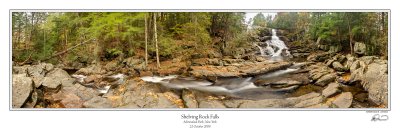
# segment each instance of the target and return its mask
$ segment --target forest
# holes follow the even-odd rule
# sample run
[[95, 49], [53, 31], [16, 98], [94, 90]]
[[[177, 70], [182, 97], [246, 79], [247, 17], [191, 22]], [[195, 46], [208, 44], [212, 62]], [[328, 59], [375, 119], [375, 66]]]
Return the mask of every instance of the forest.
[[269, 12], [260, 13], [239, 12], [11, 12], [12, 54], [13, 108], [388, 108], [388, 72], [390, 15], [386, 12]]

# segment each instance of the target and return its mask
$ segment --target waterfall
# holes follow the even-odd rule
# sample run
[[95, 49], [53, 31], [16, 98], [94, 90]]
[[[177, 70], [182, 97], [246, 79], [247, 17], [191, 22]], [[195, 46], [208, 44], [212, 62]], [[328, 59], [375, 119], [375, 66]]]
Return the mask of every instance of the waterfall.
[[278, 38], [280, 37], [278, 37], [275, 29], [272, 29], [272, 33], [271, 40], [268, 40], [266, 41], [267, 45], [264, 49], [263, 47], [257, 45], [257, 46], [260, 50], [261, 56], [265, 56], [267, 55], [273, 57], [291, 56], [289, 51], [287, 47], [283, 41]]

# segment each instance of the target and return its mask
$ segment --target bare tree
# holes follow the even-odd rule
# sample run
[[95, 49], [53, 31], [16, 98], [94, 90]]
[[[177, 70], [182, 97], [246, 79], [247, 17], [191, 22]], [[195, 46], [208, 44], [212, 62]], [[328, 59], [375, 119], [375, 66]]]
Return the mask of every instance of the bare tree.
[[145, 19], [144, 17], [145, 23], [145, 67], [147, 70], [148, 60], [148, 49], [147, 38], [148, 34], [147, 23], [147, 13], [145, 13]]
[[157, 13], [153, 13], [153, 23], [154, 27], [153, 25], [154, 29], [154, 37], [156, 49], [156, 54], [157, 64], [157, 68], [160, 68], [159, 55], [158, 43], [157, 36], [157, 30], [156, 17]]

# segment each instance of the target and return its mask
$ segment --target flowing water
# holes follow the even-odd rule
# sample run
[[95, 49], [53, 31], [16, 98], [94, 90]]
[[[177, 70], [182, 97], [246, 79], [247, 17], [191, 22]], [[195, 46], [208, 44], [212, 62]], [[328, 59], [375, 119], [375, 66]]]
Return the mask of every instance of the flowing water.
[[[301, 65], [295, 63], [293, 66], [287, 69], [281, 70], [276, 71], [251, 77], [241, 78], [220, 78], [215, 81], [211, 81], [200, 79], [196, 79], [189, 77], [180, 77], [176, 75], [161, 77], [157, 76], [145, 77], [141, 77], [142, 80], [147, 82], [160, 84], [168, 88], [175, 89], [190, 89], [207, 92], [219, 95], [224, 95], [248, 99], [254, 99], [277, 98], [283, 98], [284, 96], [281, 91], [272, 88], [268, 86], [258, 86], [254, 84], [255, 81], [260, 80], [266, 80], [270, 79], [279, 78], [280, 76], [289, 74], [298, 70]], [[271, 40], [267, 40], [266, 43], [267, 45], [263, 47], [256, 44], [253, 44], [258, 47], [261, 55], [267, 58], [271, 61], [282, 61], [286, 57], [291, 56], [285, 43], [278, 37], [275, 29], [272, 29], [272, 35]]]
[[272, 34], [271, 39], [266, 41], [265, 43], [268, 45], [264, 46], [261, 46], [256, 44], [252, 44], [256, 46], [257, 46], [260, 52], [260, 55], [265, 57], [273, 61], [280, 61], [284, 59], [282, 58], [289, 58], [292, 56], [285, 43], [281, 40], [279, 38], [275, 29], [272, 29]]

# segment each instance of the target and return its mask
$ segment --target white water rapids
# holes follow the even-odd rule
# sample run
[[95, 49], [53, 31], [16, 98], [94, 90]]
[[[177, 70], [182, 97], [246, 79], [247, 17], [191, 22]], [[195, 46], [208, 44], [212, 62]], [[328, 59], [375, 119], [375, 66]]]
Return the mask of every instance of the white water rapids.
[[256, 44], [253, 45], [255, 45], [259, 48], [261, 56], [267, 56], [275, 58], [279, 58], [283, 56], [291, 56], [291, 55], [287, 47], [283, 41], [278, 38], [280, 37], [278, 37], [275, 29], [272, 29], [272, 33], [271, 40], [267, 40], [266, 43], [267, 45], [263, 47]]

